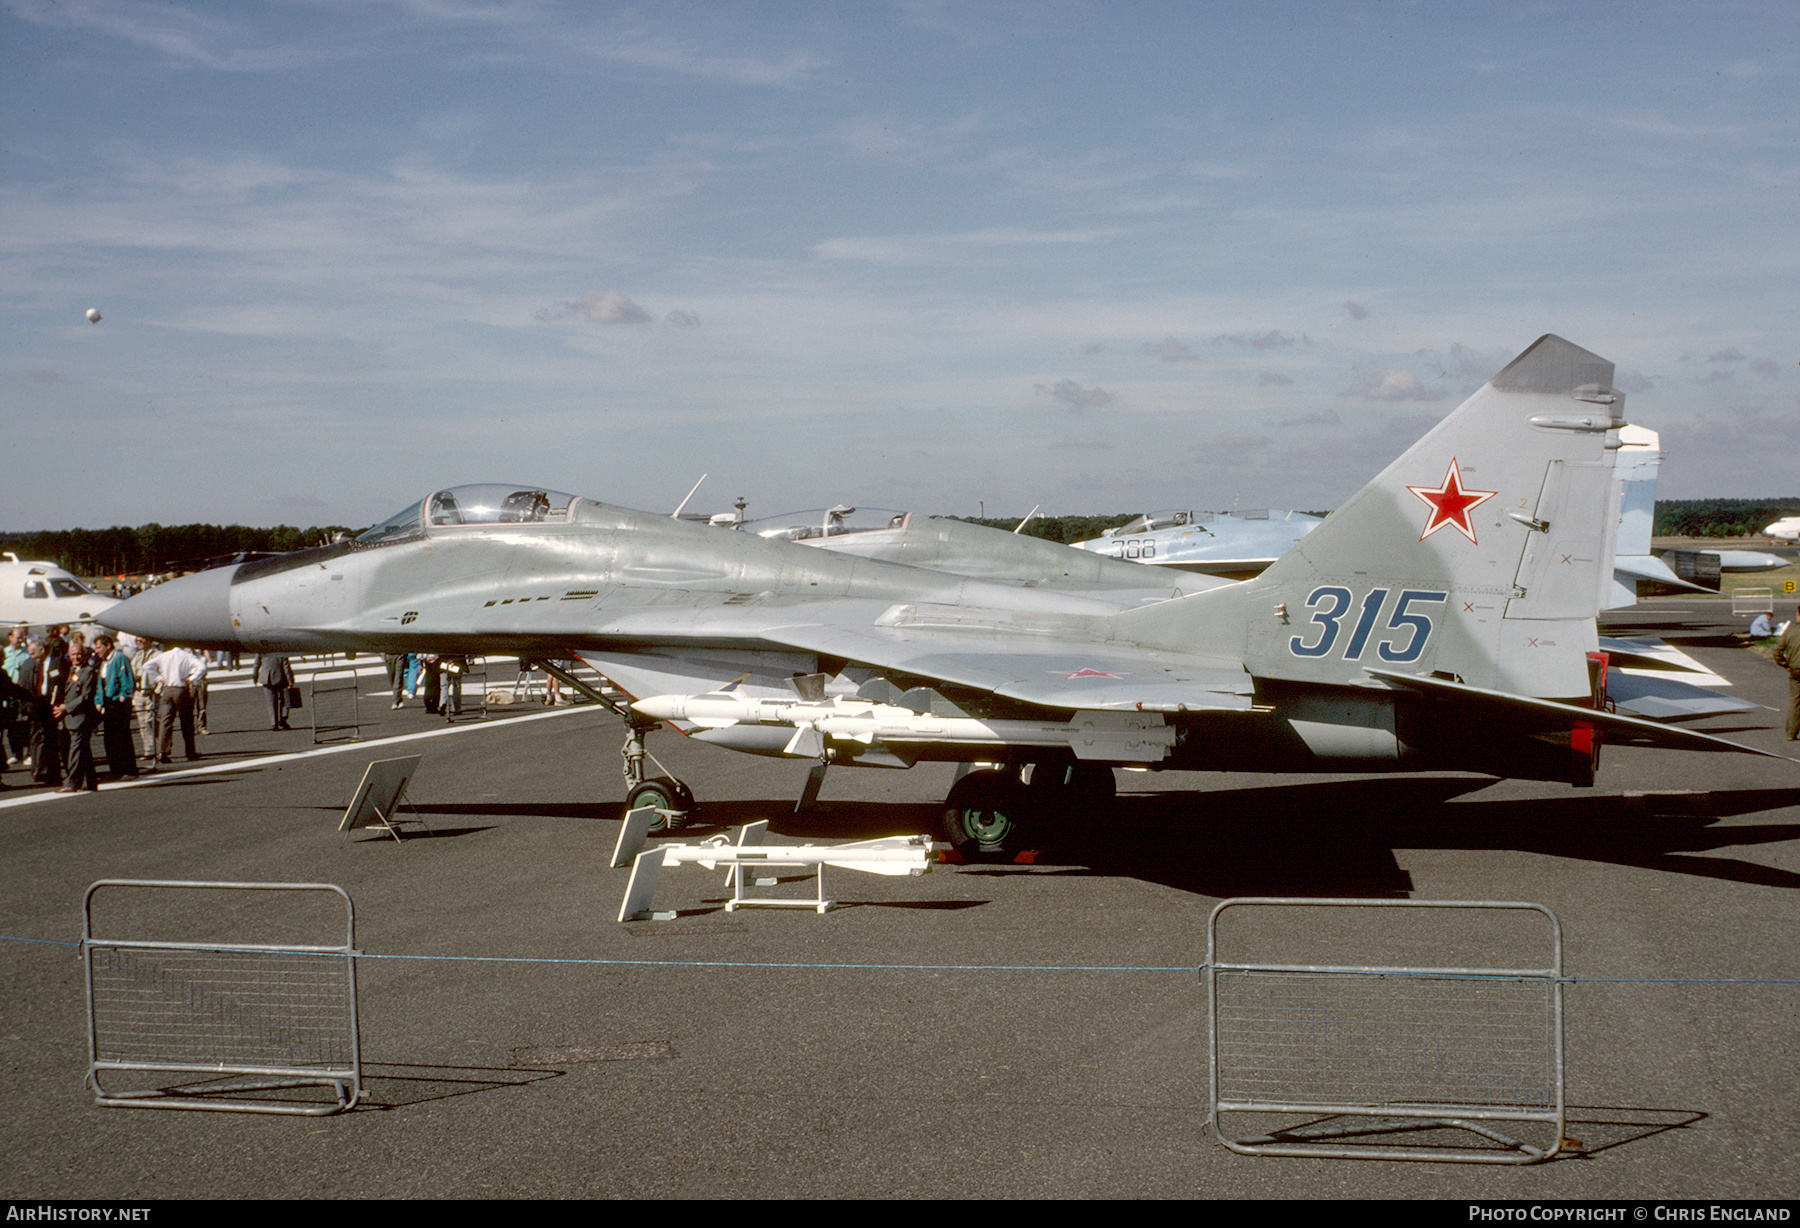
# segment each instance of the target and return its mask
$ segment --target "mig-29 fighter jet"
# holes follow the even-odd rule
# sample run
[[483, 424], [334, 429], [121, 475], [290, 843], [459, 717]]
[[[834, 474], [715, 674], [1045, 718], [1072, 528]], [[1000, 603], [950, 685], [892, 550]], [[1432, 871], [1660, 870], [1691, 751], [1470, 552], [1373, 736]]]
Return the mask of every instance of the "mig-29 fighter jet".
[[926, 760], [999, 764], [961, 777], [945, 802], [945, 836], [965, 851], [999, 852], [1016, 842], [1038, 796], [1111, 794], [1113, 767], [1290, 771], [1456, 770], [1591, 785], [1604, 735], [1700, 750], [1746, 750], [1717, 738], [1607, 711], [1594, 619], [1609, 579], [1614, 457], [1623, 421], [1610, 363], [1555, 336], [1542, 337], [1255, 580], [1165, 595], [978, 579], [709, 527], [530, 487], [462, 487], [433, 494], [349, 542], [188, 576], [131, 599], [108, 615], [109, 624], [156, 639], [257, 651], [410, 651], [582, 658], [630, 697], [629, 802], [680, 811], [692, 803], [679, 781], [643, 779], [643, 735], [659, 721], [731, 749], [842, 765], [904, 767]]

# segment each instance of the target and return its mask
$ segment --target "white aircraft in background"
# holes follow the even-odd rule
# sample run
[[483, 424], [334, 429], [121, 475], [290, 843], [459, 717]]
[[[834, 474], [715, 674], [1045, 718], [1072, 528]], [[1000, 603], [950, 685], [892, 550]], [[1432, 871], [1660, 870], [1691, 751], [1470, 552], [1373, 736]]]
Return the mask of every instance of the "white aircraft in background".
[[1124, 560], [1235, 579], [1248, 579], [1258, 574], [1322, 522], [1322, 518], [1291, 510], [1256, 509], [1221, 512], [1170, 510], [1150, 512], [1095, 539], [1072, 544], [1077, 548]]
[[119, 604], [117, 599], [96, 592], [70, 573], [52, 563], [40, 561], [22, 561], [13, 552], [5, 552], [0, 567], [0, 621], [9, 627], [24, 621], [34, 630], [64, 624], [75, 626], [96, 621], [111, 607]]
[[[1719, 574], [1755, 573], [1787, 567], [1791, 561], [1766, 552], [1742, 550], [1670, 549], [1655, 557], [1650, 554], [1651, 529], [1654, 518], [1656, 478], [1661, 456], [1658, 432], [1633, 425], [1621, 430], [1621, 444], [1616, 463], [1621, 489], [1620, 527], [1614, 566], [1614, 592], [1605, 609], [1633, 604], [1636, 581], [1648, 581], [1671, 588], [1717, 593]], [[1775, 537], [1771, 531], [1788, 522], [1781, 521], [1764, 532]], [[1800, 516], [1792, 522], [1800, 526]]]
[[1787, 541], [1800, 541], [1800, 515], [1785, 517], [1766, 527], [1762, 532], [1766, 536]]
[[[1216, 512], [1168, 510], [1148, 513], [1097, 538], [1075, 544], [1075, 548], [1160, 567], [1240, 579], [1254, 577], [1321, 523], [1320, 518], [1293, 511], [1267, 510]], [[1659, 556], [1651, 553], [1657, 474], [1662, 457], [1658, 432], [1634, 424], [1621, 428], [1616, 470], [1619, 492], [1619, 525], [1610, 590], [1601, 609], [1617, 609], [1635, 604], [1641, 582], [1696, 593], [1718, 593], [1718, 573], [1764, 572], [1789, 565], [1789, 560], [1764, 552], [1737, 550], [1670, 550]], [[1766, 535], [1794, 537], [1800, 530], [1800, 516], [1769, 526]]]

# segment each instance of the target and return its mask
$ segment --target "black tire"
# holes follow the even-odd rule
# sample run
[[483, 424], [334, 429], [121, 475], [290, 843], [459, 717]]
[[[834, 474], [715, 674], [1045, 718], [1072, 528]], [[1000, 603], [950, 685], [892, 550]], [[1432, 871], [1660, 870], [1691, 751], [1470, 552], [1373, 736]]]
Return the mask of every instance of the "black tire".
[[656, 777], [638, 783], [629, 790], [624, 809], [626, 813], [644, 806], [653, 806], [660, 812], [653, 822], [649, 830], [654, 834], [676, 830], [684, 824], [695, 808], [693, 794], [684, 783], [672, 777]]
[[1027, 787], [1033, 800], [1044, 806], [1061, 812], [1074, 814], [1106, 805], [1116, 797], [1116, 780], [1112, 768], [1104, 764], [1081, 761], [1041, 762], [1033, 765]]
[[1115, 773], [1111, 767], [1104, 764], [1088, 762], [1077, 762], [1070, 768], [1066, 785], [1070, 805], [1086, 807], [1103, 806], [1115, 800], [1117, 788]]
[[944, 838], [964, 857], [972, 859], [998, 859], [1013, 855], [1024, 846], [1026, 794], [1011, 771], [986, 769], [967, 774], [953, 786], [945, 801], [942, 824]]

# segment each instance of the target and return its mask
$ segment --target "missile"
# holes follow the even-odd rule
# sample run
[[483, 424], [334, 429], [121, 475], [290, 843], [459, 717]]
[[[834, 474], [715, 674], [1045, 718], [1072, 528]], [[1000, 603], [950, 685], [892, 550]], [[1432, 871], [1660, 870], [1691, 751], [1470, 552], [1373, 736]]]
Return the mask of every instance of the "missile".
[[[697, 695], [661, 695], [640, 700], [631, 706], [643, 716], [697, 726], [696, 738], [754, 753], [794, 757], [820, 758], [831, 744], [848, 760], [867, 755], [873, 760], [884, 752], [908, 763], [921, 758], [977, 759], [976, 749], [1009, 746], [1068, 748], [1077, 758], [1124, 762], [1157, 762], [1165, 758], [1175, 742], [1175, 731], [1160, 714], [1119, 711], [1079, 711], [1066, 721], [1001, 719], [941, 716], [883, 703], [842, 696], [820, 701], [755, 697], [729, 692], [714, 692]], [[795, 730], [786, 741], [771, 732], [776, 728]]]
[[890, 876], [916, 876], [930, 872], [935, 857], [934, 844], [927, 836], [914, 835], [831, 846], [811, 845], [765, 845], [735, 846], [716, 842], [696, 845], [668, 844], [658, 846], [666, 864], [693, 863], [712, 870], [720, 865], [794, 867], [826, 865]]

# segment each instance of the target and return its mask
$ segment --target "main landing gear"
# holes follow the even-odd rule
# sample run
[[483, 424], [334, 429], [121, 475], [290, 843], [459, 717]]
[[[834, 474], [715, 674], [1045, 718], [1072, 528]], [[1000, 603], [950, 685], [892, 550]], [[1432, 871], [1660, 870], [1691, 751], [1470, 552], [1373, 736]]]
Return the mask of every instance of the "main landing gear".
[[[1042, 836], [1042, 828], [1052, 819], [1084, 814], [1113, 800], [1116, 782], [1111, 766], [1072, 758], [1017, 766], [992, 766], [968, 772], [957, 780], [944, 801], [940, 824], [943, 838], [967, 860], [1009, 860]], [[622, 753], [627, 790], [625, 811], [649, 806], [658, 811], [651, 832], [669, 833], [684, 825], [698, 808], [690, 787], [671, 775], [646, 776], [646, 762], [662, 767], [646, 749], [645, 736], [657, 723], [629, 719]], [[824, 771], [821, 763], [810, 774], [799, 808], [804, 810], [816, 796]]]
[[1107, 803], [1116, 794], [1112, 768], [1103, 765], [1078, 761], [1067, 763], [1038, 763], [1017, 771], [1003, 767], [977, 770], [960, 777], [943, 803], [942, 836], [967, 859], [1007, 860], [1026, 848], [1047, 819], [1069, 815]]

